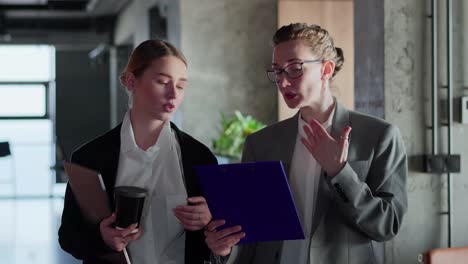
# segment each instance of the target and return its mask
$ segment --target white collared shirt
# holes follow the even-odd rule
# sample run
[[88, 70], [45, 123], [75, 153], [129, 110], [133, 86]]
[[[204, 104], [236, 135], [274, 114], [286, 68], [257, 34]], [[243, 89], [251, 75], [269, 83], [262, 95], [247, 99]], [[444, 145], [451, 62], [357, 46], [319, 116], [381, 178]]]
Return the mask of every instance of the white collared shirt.
[[184, 263], [185, 240], [185, 232], [183, 227], [174, 215], [173, 210], [176, 206], [186, 204], [187, 193], [183, 179], [183, 170], [181, 166], [180, 149], [174, 133], [171, 129], [169, 121], [165, 123], [156, 143], [145, 151], [139, 148], [136, 143], [130, 118], [129, 112], [127, 112], [122, 123], [121, 134], [121, 148], [116, 182], [115, 186], [134, 186], [147, 189], [149, 193], [146, 199], [140, 223], [143, 232], [141, 237], [137, 240], [131, 242], [127, 245], [132, 263], [144, 264], [148, 263], [155, 264], [169, 263], [174, 264]]
[[[301, 140], [302, 137], [307, 138], [303, 127], [308, 124], [303, 119], [301, 114], [299, 114], [298, 123], [298, 133], [296, 137], [296, 141], [289, 175], [289, 183], [294, 199], [302, 225], [305, 235], [305, 240], [294, 240], [284, 241], [281, 260], [281, 264], [292, 263], [296, 263], [300, 264], [307, 263], [309, 256], [309, 247], [310, 245], [312, 220], [316, 205], [316, 197], [322, 168], [312, 155], [303, 144]], [[322, 125], [330, 134], [333, 116], [336, 108], [336, 104], [327, 120]]]

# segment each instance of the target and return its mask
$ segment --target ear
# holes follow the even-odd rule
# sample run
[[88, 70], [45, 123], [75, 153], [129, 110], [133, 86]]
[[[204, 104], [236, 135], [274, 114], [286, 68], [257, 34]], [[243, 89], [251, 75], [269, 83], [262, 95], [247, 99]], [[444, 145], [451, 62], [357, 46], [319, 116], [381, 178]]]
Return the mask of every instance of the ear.
[[322, 80], [328, 80], [332, 78], [335, 67], [335, 63], [332, 61], [325, 61], [323, 62], [322, 71]]
[[126, 77], [126, 85], [127, 89], [131, 92], [133, 92], [135, 88], [136, 77], [135, 76], [132, 72], [127, 72]]

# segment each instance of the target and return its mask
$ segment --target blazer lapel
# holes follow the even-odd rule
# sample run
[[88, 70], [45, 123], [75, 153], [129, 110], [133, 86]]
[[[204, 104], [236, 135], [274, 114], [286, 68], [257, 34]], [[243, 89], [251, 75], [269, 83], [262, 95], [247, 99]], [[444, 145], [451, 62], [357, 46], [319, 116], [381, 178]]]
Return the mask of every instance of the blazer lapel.
[[336, 107], [335, 112], [332, 123], [332, 128], [331, 133], [332, 137], [336, 140], [339, 140], [342, 132], [343, 128], [350, 124], [349, 117], [349, 111], [345, 108], [337, 101], [336, 102]]
[[121, 140], [120, 138], [121, 124], [110, 132], [109, 139], [103, 152], [105, 154], [101, 157], [97, 157], [103, 159], [102, 163], [103, 167], [101, 173], [107, 189], [108, 198], [111, 205], [114, 206], [114, 201], [113, 192], [117, 176], [117, 172], [119, 163], [120, 147]]
[[175, 132], [180, 147], [182, 159], [183, 169], [183, 178], [185, 185], [187, 191], [188, 197], [201, 195], [201, 191], [199, 190], [198, 185], [197, 179], [194, 174], [193, 167], [196, 162], [192, 159], [195, 157], [192, 151], [190, 142], [188, 142], [186, 137], [178, 128], [175, 124], [171, 122], [171, 127]]
[[300, 110], [294, 116], [282, 122], [281, 130], [278, 135], [278, 145], [283, 147], [279, 150], [278, 157], [285, 163], [283, 164], [288, 180], [290, 173], [292, 158], [293, 158], [296, 141], [298, 130], [298, 118], [300, 118]]
[[[315, 209], [313, 216], [311, 230], [311, 235], [312, 237], [317, 228], [320, 223], [323, 216], [326, 212], [328, 208], [329, 200], [327, 194], [328, 185], [326, 181], [327, 176], [322, 168], [319, 182], [319, 186], [317, 190], [317, 197]], [[335, 111], [332, 122], [331, 135], [335, 140], [340, 140], [341, 131], [349, 124], [349, 111], [345, 108], [336, 100], [336, 106]], [[351, 140], [351, 138], [348, 139]]]

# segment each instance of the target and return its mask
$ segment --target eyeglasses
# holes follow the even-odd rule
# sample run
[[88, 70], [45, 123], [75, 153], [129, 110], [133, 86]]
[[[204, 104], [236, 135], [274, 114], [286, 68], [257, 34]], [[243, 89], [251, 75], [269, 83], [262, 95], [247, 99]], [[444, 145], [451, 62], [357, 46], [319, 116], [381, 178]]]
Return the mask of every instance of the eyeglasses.
[[292, 63], [281, 69], [271, 69], [267, 70], [267, 73], [268, 79], [274, 83], [278, 83], [279, 79], [279, 76], [284, 72], [287, 78], [290, 79], [294, 79], [299, 77], [303, 75], [303, 64], [308, 63], [321, 63], [324, 61], [322, 60], [304, 60], [306, 61]]

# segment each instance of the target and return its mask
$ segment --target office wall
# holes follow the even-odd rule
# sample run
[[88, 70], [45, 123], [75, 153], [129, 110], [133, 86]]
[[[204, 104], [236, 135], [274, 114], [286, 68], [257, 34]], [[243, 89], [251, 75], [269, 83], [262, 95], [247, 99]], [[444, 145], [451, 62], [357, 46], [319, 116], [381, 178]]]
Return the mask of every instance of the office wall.
[[191, 1], [149, 1], [135, 0], [118, 17], [115, 34], [116, 44], [129, 43], [137, 44], [150, 37], [149, 28], [149, 9], [155, 5], [159, 5], [163, 16], [167, 17], [168, 40], [182, 50], [188, 60], [189, 68], [189, 80], [184, 102], [176, 116], [176, 123], [193, 136], [209, 146], [219, 132], [221, 112], [230, 115], [236, 110], [252, 115], [265, 123], [271, 123], [277, 121], [277, 96], [275, 86], [270, 84], [264, 71], [271, 62], [271, 51], [270, 40], [276, 28], [277, 20], [277, 7], [269, 0], [261, 0], [221, 1], [213, 0]]
[[265, 123], [271, 123], [277, 121], [277, 89], [268, 81], [265, 70], [271, 63], [272, 49], [270, 45], [270, 40], [276, 28], [277, 14], [277, 7], [269, 0], [245, 0], [233, 1], [204, 0], [200, 1], [181, 1], [181, 47], [188, 59], [190, 70], [190, 84], [186, 92], [186, 98], [182, 108], [184, 129], [211, 146], [211, 140], [217, 136], [220, 128], [220, 113], [231, 114], [236, 110], [252, 115]]
[[[426, 129], [430, 122], [431, 82], [430, 54], [431, 44], [430, 21], [426, 16], [431, 13], [430, 1], [386, 0], [385, 5], [385, 111], [386, 119], [397, 125], [401, 131], [409, 154], [411, 158], [421, 154], [428, 153], [431, 149], [430, 130]], [[416, 263], [418, 254], [432, 248], [447, 246], [447, 217], [440, 212], [447, 210], [446, 175], [422, 173], [418, 171], [417, 162], [410, 162], [410, 172], [408, 180], [409, 208], [399, 235], [391, 242], [387, 244], [387, 255], [388, 263]], [[468, 157], [468, 126], [456, 122], [453, 130], [454, 152], [462, 155], [461, 173], [453, 173], [453, 220], [453, 246], [468, 246], [468, 215], [465, 202], [468, 198], [468, 179], [467, 175]], [[468, 27], [466, 17], [468, 13], [468, 2], [461, 0], [453, 0], [454, 40], [454, 93], [455, 99], [468, 92], [463, 87], [468, 83], [466, 72], [467, 63], [466, 59], [467, 49], [466, 34]], [[445, 1], [439, 1], [439, 66], [441, 70], [439, 74], [439, 85], [446, 85]], [[446, 150], [446, 127], [441, 127], [440, 132], [440, 149], [442, 153]], [[444, 99], [446, 89], [441, 89], [439, 93]], [[454, 113], [456, 120], [458, 115], [456, 106]], [[445, 116], [445, 111], [441, 108], [440, 115]]]

